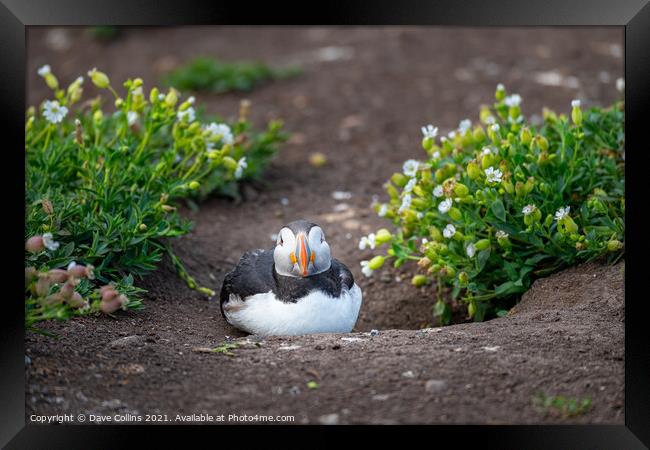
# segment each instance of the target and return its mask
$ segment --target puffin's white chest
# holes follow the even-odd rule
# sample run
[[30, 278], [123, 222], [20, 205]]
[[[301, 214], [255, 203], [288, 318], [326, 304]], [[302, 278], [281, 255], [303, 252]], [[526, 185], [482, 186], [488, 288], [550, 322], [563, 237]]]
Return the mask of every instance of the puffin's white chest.
[[238, 328], [253, 334], [262, 335], [295, 335], [315, 333], [342, 332], [350, 332], [355, 325], [362, 301], [362, 292], [355, 283], [350, 290], [343, 289], [339, 298], [332, 297], [320, 291], [315, 291], [311, 293], [294, 303], [286, 303], [277, 299], [272, 291], [251, 296], [242, 301], [238, 296], [231, 294], [229, 300], [224, 306], [224, 313], [229, 323]]

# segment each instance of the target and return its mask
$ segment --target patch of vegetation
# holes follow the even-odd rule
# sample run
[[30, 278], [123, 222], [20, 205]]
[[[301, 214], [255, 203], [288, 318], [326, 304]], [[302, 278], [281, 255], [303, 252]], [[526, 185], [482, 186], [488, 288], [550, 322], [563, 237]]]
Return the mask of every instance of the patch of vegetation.
[[578, 399], [580, 398], [567, 397], [560, 395], [549, 396], [541, 394], [533, 399], [534, 406], [548, 414], [554, 414], [566, 418], [581, 416], [589, 412], [591, 408], [592, 403], [590, 398]]
[[450, 298], [443, 298], [442, 284], [451, 286], [451, 299], [461, 299], [470, 317], [479, 322], [489, 315], [503, 315], [535, 279], [571, 265], [601, 257], [613, 263], [624, 255], [625, 210], [624, 167], [624, 106], [622, 100], [607, 108], [593, 107], [583, 111], [580, 101], [573, 100], [569, 117], [545, 109], [541, 125], [531, 124], [521, 112], [519, 94], [507, 95], [504, 86], [498, 85], [495, 104], [481, 107], [480, 124], [474, 125], [466, 118], [447, 136], [437, 139], [437, 129], [431, 125], [422, 128], [422, 145], [427, 155], [425, 161], [407, 160], [401, 173], [395, 173], [385, 185], [390, 201], [373, 205], [379, 215], [391, 221], [395, 230], [382, 229], [361, 239], [360, 249], [385, 246], [385, 253], [361, 263], [363, 273], [368, 277], [390, 259], [396, 268], [411, 260], [417, 262], [412, 282], [417, 287], [436, 281], [439, 288], [433, 311], [444, 325], [451, 320]]
[[189, 232], [193, 224], [177, 213], [179, 201], [198, 200], [213, 192], [233, 195], [241, 181], [258, 176], [286, 137], [277, 121], [270, 122], [266, 130], [254, 131], [247, 119], [249, 104], [243, 104], [238, 122], [229, 124], [217, 118], [206, 120], [194, 109], [194, 97], [181, 101], [179, 92], [173, 88], [164, 93], [153, 87], [145, 97], [142, 79], [127, 80], [123, 85], [125, 91], [120, 95], [105, 74], [94, 69], [88, 73], [93, 84], [109, 93], [115, 110], [110, 113], [103, 95], [81, 104], [84, 80], [81, 76], [63, 89], [48, 65], [38, 70], [55, 97], [28, 111], [25, 132], [26, 149], [25, 308], [27, 327], [45, 319], [62, 319], [101, 311], [108, 314], [120, 309], [140, 308], [143, 290], [134, 286], [134, 280], [152, 272], [167, 253], [188, 286], [211, 296], [212, 290], [198, 286], [172, 251], [169, 240]]
[[210, 57], [203, 56], [196, 58], [172, 71], [163, 77], [163, 84], [184, 90], [199, 91], [208, 91], [218, 93], [233, 91], [249, 91], [265, 82], [295, 76], [301, 72], [298, 67], [273, 68], [261, 62], [226, 62]]
[[238, 349], [238, 345], [236, 343], [232, 343], [225, 342], [211, 350], [215, 353], [220, 353], [225, 355], [227, 356], [234, 357], [235, 353], [230, 350]]
[[94, 26], [87, 29], [88, 32], [92, 38], [101, 41], [110, 41], [115, 39], [119, 36], [121, 32], [121, 28], [117, 26]]

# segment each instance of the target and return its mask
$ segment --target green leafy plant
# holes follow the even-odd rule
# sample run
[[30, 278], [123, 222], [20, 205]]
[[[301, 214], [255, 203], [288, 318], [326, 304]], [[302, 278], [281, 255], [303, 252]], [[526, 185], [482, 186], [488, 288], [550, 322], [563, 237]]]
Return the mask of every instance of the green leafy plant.
[[276, 69], [259, 62], [234, 62], [230, 63], [206, 56], [196, 58], [172, 71], [163, 77], [163, 83], [169, 86], [173, 86], [179, 89], [197, 91], [209, 91], [219, 93], [231, 91], [249, 91], [266, 81], [281, 79], [297, 75], [301, 71], [296, 67], [291, 67]]
[[522, 114], [518, 94], [508, 95], [500, 84], [492, 107], [482, 106], [479, 124], [472, 128], [470, 119], [461, 121], [458, 129], [437, 140], [437, 127], [423, 127], [423, 147], [427, 154], [426, 161], [407, 160], [401, 173], [395, 173], [385, 186], [391, 201], [373, 205], [379, 215], [392, 221], [395, 230], [382, 229], [361, 239], [360, 248], [384, 246], [386, 254], [361, 262], [363, 273], [368, 277], [390, 259], [396, 268], [410, 260], [418, 262], [412, 284], [419, 286], [435, 281], [438, 285], [438, 298], [432, 310], [443, 324], [449, 322], [451, 313], [449, 297], [443, 297], [442, 285], [451, 287], [451, 299], [460, 299], [467, 308], [468, 316], [480, 322], [488, 314], [502, 316], [522, 292], [527, 290], [534, 279], [565, 267], [605, 255], [610, 263], [618, 260], [624, 253], [624, 109], [621, 101], [608, 108], [593, 107], [583, 112], [580, 101], [573, 101], [570, 117], [544, 109], [542, 125], [531, 125]]
[[252, 130], [247, 115], [250, 104], [242, 103], [239, 120], [233, 125], [218, 121], [202, 121], [195, 110], [193, 96], [181, 102], [176, 88], [162, 94], [155, 86], [145, 98], [142, 79], [127, 80], [124, 84], [125, 95], [118, 94], [105, 74], [94, 69], [88, 73], [94, 85], [111, 93], [114, 112], [108, 112], [103, 95], [81, 104], [84, 79], [80, 76], [64, 90], [47, 65], [38, 70], [56, 97], [28, 110], [25, 135], [26, 149], [26, 217], [25, 240], [26, 324], [29, 328], [37, 321], [54, 318], [61, 319], [100, 311], [110, 314], [118, 309], [140, 308], [143, 290], [133, 286], [134, 280], [154, 270], [166, 253], [188, 286], [211, 296], [212, 290], [198, 286], [172, 251], [169, 239], [188, 233], [192, 224], [177, 213], [178, 201], [198, 199], [212, 192], [233, 192], [242, 180], [258, 176], [285, 137], [279, 121], [270, 122], [267, 129], [260, 132]]
[[534, 406], [547, 413], [559, 415], [566, 418], [569, 417], [574, 417], [586, 414], [590, 411], [592, 404], [591, 398], [578, 399], [580, 398], [567, 397], [560, 395], [549, 396], [542, 394], [540, 394], [533, 399]]

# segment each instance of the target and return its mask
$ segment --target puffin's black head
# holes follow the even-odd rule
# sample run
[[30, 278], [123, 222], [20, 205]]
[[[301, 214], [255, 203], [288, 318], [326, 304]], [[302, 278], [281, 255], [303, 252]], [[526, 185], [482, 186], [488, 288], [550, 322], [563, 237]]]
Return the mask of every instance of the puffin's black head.
[[299, 277], [306, 277], [327, 271], [331, 266], [331, 254], [322, 229], [316, 224], [303, 220], [297, 220], [283, 227], [279, 232], [274, 253], [275, 271], [281, 275]]

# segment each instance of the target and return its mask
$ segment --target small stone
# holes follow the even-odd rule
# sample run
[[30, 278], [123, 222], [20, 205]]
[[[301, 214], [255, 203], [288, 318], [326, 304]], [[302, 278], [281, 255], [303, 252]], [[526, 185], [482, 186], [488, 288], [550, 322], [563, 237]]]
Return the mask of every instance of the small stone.
[[114, 349], [121, 348], [142, 344], [144, 340], [144, 336], [135, 335], [131, 335], [133, 336], [128, 336], [117, 339], [109, 343], [109, 346]]
[[325, 425], [335, 425], [339, 424], [339, 414], [335, 413], [331, 414], [329, 414], [323, 415], [318, 418], [319, 423]]
[[290, 395], [294, 396], [298, 396], [301, 392], [301, 391], [299, 387], [294, 385], [289, 390]]
[[405, 378], [415, 378], [415, 374], [411, 371], [410, 370], [402, 373], [401, 376]]
[[388, 394], [377, 394], [372, 397], [372, 400], [379, 401], [386, 401], [391, 396]]
[[437, 393], [443, 391], [446, 387], [446, 382], [442, 380], [439, 380], [431, 379], [426, 381], [425, 386], [425, 391], [429, 393]]
[[375, 329], [372, 329], [370, 332], [370, 336], [376, 336], [380, 334], [379, 330]]
[[486, 346], [482, 349], [488, 352], [495, 352], [501, 347], [497, 346]]

